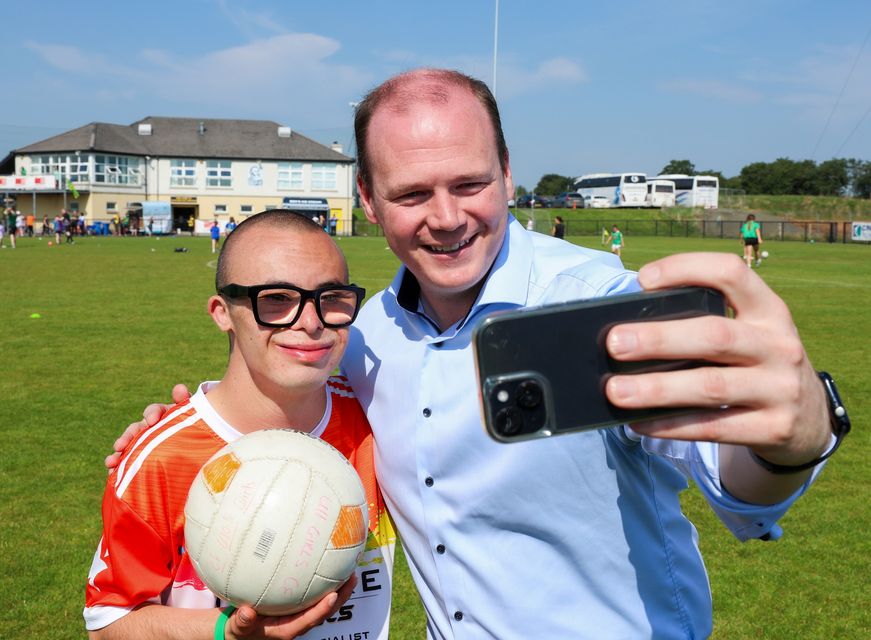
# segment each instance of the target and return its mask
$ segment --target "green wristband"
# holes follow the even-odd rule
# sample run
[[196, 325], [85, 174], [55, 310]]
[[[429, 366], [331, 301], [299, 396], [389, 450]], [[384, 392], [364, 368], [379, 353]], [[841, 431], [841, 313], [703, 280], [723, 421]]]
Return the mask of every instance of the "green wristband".
[[230, 605], [221, 610], [216, 622], [214, 636], [214, 640], [225, 640], [225, 628], [230, 617], [237, 608], [234, 606]]

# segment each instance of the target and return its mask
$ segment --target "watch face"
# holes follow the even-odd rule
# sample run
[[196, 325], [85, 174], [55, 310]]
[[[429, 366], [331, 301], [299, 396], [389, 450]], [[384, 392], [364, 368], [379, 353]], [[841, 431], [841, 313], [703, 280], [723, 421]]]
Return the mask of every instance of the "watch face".
[[837, 387], [832, 377], [826, 371], [820, 371], [817, 374], [823, 384], [829, 405], [829, 410], [832, 422], [833, 430], [838, 437], [842, 438], [850, 431], [851, 425], [849, 417], [839, 395]]

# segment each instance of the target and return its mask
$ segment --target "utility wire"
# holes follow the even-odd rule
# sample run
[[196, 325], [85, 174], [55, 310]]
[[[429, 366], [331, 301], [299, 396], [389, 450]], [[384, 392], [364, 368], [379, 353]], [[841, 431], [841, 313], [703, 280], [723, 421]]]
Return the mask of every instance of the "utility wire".
[[870, 104], [867, 110], [857, 123], [853, 129], [844, 141], [840, 146], [836, 152], [833, 157], [838, 157], [841, 151], [853, 135], [858, 130], [860, 126], [871, 112], [871, 106]]
[[[871, 34], [871, 26], [869, 29], [859, 50], [841, 89], [840, 93], [827, 119], [823, 129], [815, 145], [810, 159], [814, 159], [819, 146], [825, 134], [833, 116], [838, 107], [858, 62]], [[865, 116], [862, 117], [863, 121]]]

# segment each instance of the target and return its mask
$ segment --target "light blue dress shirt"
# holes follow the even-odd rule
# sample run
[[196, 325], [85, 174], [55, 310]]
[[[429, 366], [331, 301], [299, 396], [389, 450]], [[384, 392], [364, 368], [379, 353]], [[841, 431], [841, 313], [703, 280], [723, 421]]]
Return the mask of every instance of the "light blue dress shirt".
[[527, 231], [511, 217], [506, 238], [485, 285], [468, 317], [442, 332], [421, 311], [416, 280], [402, 267], [390, 287], [367, 302], [355, 324], [343, 366], [376, 433], [376, 471], [389, 509], [394, 518], [428, 617], [428, 637], [467, 639], [500, 638], [702, 638], [711, 633], [711, 595], [694, 528], [681, 512], [678, 495], [692, 477], [725, 524], [741, 539], [780, 534], [775, 523], [801, 491], [784, 503], [767, 507], [744, 504], [723, 493], [718, 482], [717, 446], [640, 437], [625, 426], [505, 445], [491, 440], [483, 430], [470, 339], [472, 328], [489, 311], [637, 291], [636, 275], [624, 269], [614, 256]]

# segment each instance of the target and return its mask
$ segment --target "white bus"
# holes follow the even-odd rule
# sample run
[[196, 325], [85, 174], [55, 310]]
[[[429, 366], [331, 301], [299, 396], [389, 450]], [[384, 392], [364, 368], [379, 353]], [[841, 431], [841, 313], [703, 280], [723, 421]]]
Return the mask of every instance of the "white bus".
[[712, 208], [718, 208], [719, 181], [717, 177], [700, 175], [694, 176], [676, 174], [658, 175], [652, 179], [661, 180], [669, 180], [675, 182], [675, 198], [677, 206]]
[[605, 196], [612, 207], [644, 207], [647, 195], [646, 174], [642, 173], [629, 173], [611, 174], [601, 173], [581, 176], [575, 180], [575, 189], [587, 200], [587, 196]]
[[675, 206], [675, 183], [670, 180], [651, 179], [647, 181], [647, 206], [656, 208], [665, 207], [671, 207]]

